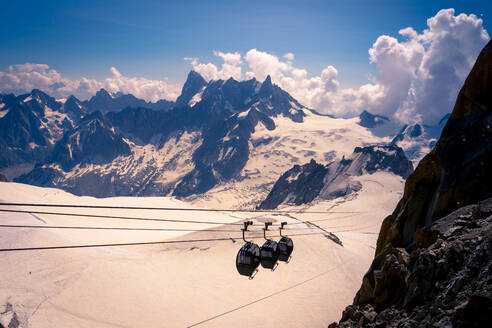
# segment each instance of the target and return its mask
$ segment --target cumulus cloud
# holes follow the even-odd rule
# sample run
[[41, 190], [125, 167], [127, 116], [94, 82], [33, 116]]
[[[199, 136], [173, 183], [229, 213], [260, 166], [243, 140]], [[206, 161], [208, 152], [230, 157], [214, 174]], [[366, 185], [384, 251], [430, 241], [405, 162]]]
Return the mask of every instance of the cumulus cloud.
[[27, 64], [15, 65], [10, 66], [6, 72], [0, 72], [0, 92], [5, 93], [13, 93], [17, 94], [29, 92], [33, 89], [39, 89], [44, 91], [57, 98], [65, 98], [72, 94], [81, 99], [86, 99], [95, 94], [99, 89], [104, 88], [110, 92], [115, 92], [130, 93], [139, 98], [154, 102], [161, 99], [175, 100], [180, 93], [180, 87], [161, 80], [152, 80], [141, 77], [128, 77], [123, 75], [114, 67], [110, 68], [111, 76], [105, 79], [100, 81], [83, 77], [77, 80], [69, 79], [61, 76], [56, 70], [52, 69], [46, 64], [41, 64], [25, 63]]
[[[245, 53], [213, 51], [215, 55], [222, 61], [221, 65], [200, 62], [198, 58], [185, 57], [195, 71], [201, 74], [207, 81], [221, 79], [225, 80], [231, 77], [237, 80], [255, 78], [262, 81], [270, 74], [273, 82], [288, 92], [303, 104], [318, 111], [345, 117], [357, 114], [364, 110], [392, 117], [403, 122], [420, 121], [432, 125], [451, 110], [458, 92], [481, 49], [490, 38], [477, 15], [455, 14], [454, 9], [443, 9], [427, 20], [427, 28], [420, 32], [410, 27], [401, 29], [396, 36], [380, 35], [368, 51], [369, 61], [377, 67], [377, 73], [365, 84], [357, 88], [343, 88], [338, 81], [339, 70], [329, 64], [317, 75], [309, 76], [307, 70], [294, 65], [295, 54], [287, 53], [280, 56], [253, 48]], [[0, 92], [22, 93], [38, 88], [60, 98], [73, 94], [82, 99], [88, 98], [101, 88], [114, 92], [131, 93], [148, 101], [162, 99], [175, 100], [179, 94], [180, 86], [161, 80], [153, 80], [142, 77], [127, 77], [112, 66], [108, 78], [101, 80], [90, 79], [85, 77], [76, 80], [65, 78], [45, 64], [26, 63], [22, 65], [12, 65], [4, 72], [0, 72]]]
[[[443, 9], [427, 20], [427, 28], [420, 33], [410, 27], [400, 29], [398, 37], [383, 35], [378, 37], [368, 52], [370, 62], [377, 66], [377, 74], [367, 83], [357, 89], [340, 87], [338, 80], [338, 70], [329, 64], [319, 75], [309, 76], [305, 69], [295, 67], [293, 63], [295, 56], [291, 53], [284, 54], [281, 58], [265, 51], [251, 49], [243, 56], [246, 65], [245, 79], [255, 78], [262, 81], [269, 75], [274, 83], [287, 91], [305, 105], [321, 112], [342, 116], [349, 116], [357, 114], [364, 110], [392, 117], [402, 122], [420, 121], [429, 124], [434, 124], [451, 110], [460, 87], [463, 83], [481, 49], [490, 38], [482, 24], [482, 20], [472, 14], [468, 15], [464, 14], [455, 15], [454, 9]], [[236, 78], [240, 75], [241, 56], [235, 52], [237, 60], [232, 64], [235, 68], [234, 72], [225, 68], [228, 62], [223, 53], [215, 53], [225, 61], [220, 71], [213, 63], [201, 64], [195, 59], [192, 63], [193, 68], [207, 79], [225, 79], [231, 76]]]
[[220, 70], [215, 64], [211, 63], [199, 63], [198, 58], [193, 58], [185, 57], [185, 61], [186, 60], [190, 61], [192, 66], [193, 70], [199, 73], [206, 81], [221, 79], [225, 80], [231, 77], [237, 80], [240, 80], [242, 76], [242, 64], [241, 55], [239, 52], [229, 53], [225, 53], [218, 51], [214, 51], [214, 55], [220, 57], [224, 62], [222, 65]]

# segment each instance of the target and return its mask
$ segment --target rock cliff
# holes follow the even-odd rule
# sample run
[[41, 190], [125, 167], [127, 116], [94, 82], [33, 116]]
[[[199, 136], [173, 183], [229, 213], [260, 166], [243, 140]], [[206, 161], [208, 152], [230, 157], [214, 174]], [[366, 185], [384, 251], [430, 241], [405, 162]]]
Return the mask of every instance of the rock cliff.
[[339, 327], [367, 326], [377, 327], [480, 327], [491, 320], [491, 234], [492, 160], [492, 42], [489, 42], [482, 51], [458, 95], [455, 106], [434, 149], [421, 161], [413, 174], [407, 179], [403, 196], [393, 213], [384, 220], [379, 234], [375, 257], [351, 306], [346, 308]]

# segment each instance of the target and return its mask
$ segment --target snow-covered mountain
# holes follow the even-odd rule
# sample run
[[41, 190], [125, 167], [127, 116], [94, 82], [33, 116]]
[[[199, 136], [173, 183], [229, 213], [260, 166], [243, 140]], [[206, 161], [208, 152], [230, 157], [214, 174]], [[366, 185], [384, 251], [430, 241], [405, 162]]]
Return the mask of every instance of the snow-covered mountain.
[[79, 124], [82, 117], [85, 113], [84, 109], [73, 96], [64, 104], [58, 101], [39, 90], [35, 89], [30, 93], [18, 96], [10, 95], [0, 95], [0, 150], [0, 168], [7, 168], [26, 163], [43, 162], [48, 158], [56, 142], [63, 136], [64, 132], [72, 129]]
[[382, 138], [391, 138], [390, 143], [398, 146], [402, 148], [407, 156], [415, 165], [433, 148], [443, 129], [450, 115], [446, 114], [436, 125], [431, 126], [418, 123], [408, 124], [403, 124], [392, 121], [390, 118], [380, 115], [372, 114], [367, 111], [363, 111], [359, 116], [359, 125], [367, 128], [375, 135]]
[[175, 103], [164, 100], [152, 103], [136, 98], [132, 95], [117, 94], [111, 95], [103, 89], [90, 99], [86, 101], [82, 101], [73, 96], [58, 100], [37, 89], [33, 89], [31, 93], [16, 96], [12, 94], [0, 95], [0, 169], [12, 178], [27, 170], [33, 169], [34, 164], [44, 163], [50, 158], [55, 145], [65, 133], [76, 128], [79, 124], [83, 124], [82, 117], [94, 111], [119, 111], [128, 107], [136, 107], [149, 108], [159, 111], [169, 110]]
[[314, 160], [302, 166], [296, 165], [280, 177], [265, 200], [260, 204], [259, 209], [274, 209], [281, 204], [294, 205], [307, 204], [316, 199], [321, 200], [328, 200], [348, 196], [360, 190], [362, 186], [357, 177], [364, 175], [370, 175], [378, 171], [390, 172], [405, 179], [412, 173], [413, 169], [412, 163], [407, 159], [402, 149], [393, 145], [373, 145], [364, 147], [356, 147], [352, 155], [332, 162], [326, 165], [319, 164]]
[[417, 123], [403, 126], [398, 134], [393, 139], [391, 143], [399, 146], [404, 149], [408, 157], [416, 164], [428, 153], [433, 149], [450, 115], [451, 114], [446, 114], [437, 125], [433, 126], [425, 125]]
[[[32, 165], [6, 177], [15, 181], [42, 186], [62, 188], [76, 194], [102, 197], [120, 195], [170, 195], [185, 197], [197, 204], [206, 205], [221, 198], [236, 206], [257, 206], [268, 194], [277, 178], [294, 165], [302, 165], [313, 159], [319, 163], [327, 163], [351, 156], [353, 148], [388, 143], [392, 140], [388, 135], [380, 137], [374, 131], [382, 125], [395, 125], [384, 117], [365, 112], [359, 117], [345, 119], [322, 115], [300, 104], [286, 92], [273, 84], [269, 76], [262, 82], [256, 80], [238, 81], [231, 79], [206, 82], [198, 73], [191, 71], [175, 106], [167, 110], [155, 110], [146, 105], [138, 106], [141, 102], [122, 101], [136, 98], [110, 94], [101, 89], [91, 100], [82, 102], [71, 96], [62, 103], [36, 90], [30, 95], [19, 96], [7, 95], [1, 97], [5, 114], [0, 123], [21, 127], [18, 131], [26, 131], [22, 146], [30, 151], [29, 145], [38, 144], [42, 152], [25, 154], [11, 139], [16, 132], [9, 130], [4, 133], [10, 137], [2, 140], [1, 146], [8, 150], [2, 158], [5, 172], [19, 164], [28, 163]], [[19, 103], [28, 119], [8, 121], [12, 107], [11, 103]], [[23, 102], [25, 98], [39, 99], [38, 109]], [[122, 104], [128, 107], [113, 110]], [[93, 112], [97, 107], [104, 110]]]

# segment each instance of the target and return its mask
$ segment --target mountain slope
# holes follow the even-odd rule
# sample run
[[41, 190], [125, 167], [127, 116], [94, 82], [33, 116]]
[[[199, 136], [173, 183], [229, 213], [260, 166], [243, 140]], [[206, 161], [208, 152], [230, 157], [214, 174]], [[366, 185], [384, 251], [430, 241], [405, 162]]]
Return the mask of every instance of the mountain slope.
[[[84, 184], [76, 180], [85, 180], [84, 175], [90, 176], [92, 180], [99, 176], [101, 182], [119, 184], [118, 189], [106, 185], [96, 192], [101, 197], [100, 190], [112, 190], [110, 195], [124, 195], [141, 194], [150, 195], [168, 193], [183, 197], [206, 192], [219, 184], [226, 183], [232, 179], [240, 179], [242, 171], [251, 156], [251, 137], [259, 125], [273, 131], [276, 127], [273, 118], [284, 117], [293, 122], [301, 124], [308, 111], [287, 93], [271, 83], [270, 76], [262, 84], [254, 79], [247, 81], [224, 80], [211, 81], [203, 85], [203, 79], [195, 72], [191, 72], [183, 88], [182, 96], [179, 100], [180, 105], [187, 98], [189, 105], [178, 106], [168, 111], [156, 111], [145, 107], [132, 108], [128, 107], [118, 112], [110, 112], [100, 115], [108, 129], [120, 134], [128, 140], [131, 150], [115, 153], [110, 156], [114, 160], [110, 167], [106, 164], [94, 160], [94, 155], [82, 162], [81, 156], [70, 156], [70, 150], [78, 147], [65, 139], [57, 148], [53, 156], [37, 167], [35, 174], [27, 174], [15, 181], [46, 186], [47, 181], [53, 180], [51, 186], [66, 188], [75, 193], [84, 193]], [[104, 102], [114, 98], [102, 89], [92, 101], [93, 105], [100, 100], [102, 107]], [[163, 149], [173, 149], [170, 154], [183, 154], [179, 161], [163, 153]], [[77, 131], [88, 129], [86, 120], [81, 120], [75, 129]], [[79, 105], [73, 98], [66, 101], [71, 109]], [[130, 166], [136, 168], [131, 174], [126, 170], [116, 169]], [[183, 165], [179, 170], [173, 169], [178, 162]], [[95, 148], [103, 148], [101, 143], [94, 143]], [[144, 182], [147, 187], [136, 187]], [[100, 149], [95, 152], [104, 153], [105, 149]], [[193, 104], [189, 103], [191, 98], [195, 99]], [[43, 169], [47, 176], [43, 178]], [[89, 171], [86, 164], [91, 164]], [[148, 152], [155, 153], [149, 157]]]
[[372, 174], [378, 171], [387, 171], [405, 178], [413, 171], [412, 163], [406, 158], [402, 149], [392, 145], [373, 145], [362, 147], [356, 147], [352, 155], [330, 163], [326, 165], [322, 165], [313, 160], [309, 163], [302, 166], [296, 165], [281, 176], [275, 184], [267, 197], [260, 205], [259, 209], [274, 209], [281, 204], [299, 205], [309, 203], [315, 199], [332, 199], [348, 195], [361, 189], [362, 185], [354, 178], [366, 174]]
[[[347, 308], [340, 323], [340, 327], [351, 327], [357, 322], [367, 322], [367, 326], [382, 325], [392, 327], [407, 325], [415, 326], [427, 319], [435, 325], [444, 326], [472, 327], [491, 320], [492, 290], [490, 286], [491, 255], [490, 230], [490, 202], [481, 202], [492, 197], [491, 183], [492, 179], [492, 113], [492, 40], [482, 51], [460, 91], [454, 108], [434, 149], [421, 161], [413, 174], [407, 179], [404, 194], [393, 213], [384, 220], [379, 234], [375, 258], [369, 270], [364, 277], [362, 285], [354, 300], [353, 306]], [[487, 250], [488, 257], [481, 256], [483, 249]], [[482, 274], [489, 278], [482, 280]], [[477, 316], [485, 315], [477, 321]]]
[[41, 91], [34, 89], [31, 93], [19, 96], [9, 95], [3, 95], [0, 99], [2, 114], [0, 118], [0, 147], [2, 151], [0, 155], [0, 168], [7, 168], [25, 163], [42, 162], [48, 158], [56, 142], [63, 136], [64, 132], [72, 129], [80, 120], [84, 113], [84, 109], [78, 106], [75, 98], [71, 99], [64, 105]]

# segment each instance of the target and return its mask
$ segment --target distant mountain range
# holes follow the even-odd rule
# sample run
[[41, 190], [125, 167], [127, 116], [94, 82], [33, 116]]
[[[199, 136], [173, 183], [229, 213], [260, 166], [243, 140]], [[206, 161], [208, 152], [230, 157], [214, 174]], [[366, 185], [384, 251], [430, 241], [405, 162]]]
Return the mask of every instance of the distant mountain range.
[[[191, 71], [176, 102], [161, 101], [150, 103], [130, 95], [112, 94], [102, 89], [86, 102], [72, 96], [63, 101], [57, 100], [39, 90], [23, 95], [0, 95], [0, 172], [18, 182], [62, 188], [79, 195], [107, 196], [118, 195], [171, 195], [183, 197], [202, 194], [232, 181], [254, 180], [265, 196], [279, 176], [295, 164], [301, 165], [313, 158], [323, 162], [350, 155], [349, 150], [359, 146], [364, 147], [372, 143], [389, 143], [392, 138], [394, 146], [411, 144], [416, 147], [429, 146], [433, 136], [428, 127], [421, 127], [422, 133], [411, 132], [409, 127], [394, 129], [400, 133], [388, 134], [383, 138], [362, 136], [384, 125], [395, 125], [385, 117], [363, 112], [358, 119], [339, 119], [318, 114], [302, 105], [286, 92], [273, 84], [269, 75], [262, 83], [256, 80], [238, 81], [231, 79], [206, 82], [198, 73]], [[312, 139], [312, 132], [327, 140], [312, 140], [309, 147], [300, 148], [286, 139], [305, 136], [305, 143]], [[332, 139], [345, 141], [330, 151], [334, 144], [323, 149], [312, 145]], [[257, 156], [270, 163], [260, 165]], [[258, 174], [251, 174], [256, 170], [262, 174], [263, 180], [258, 179]], [[339, 124], [349, 125], [343, 129], [334, 129]], [[314, 128], [314, 117], [317, 124], [323, 124], [322, 128]], [[409, 154], [420, 152], [412, 150]]]
[[[158, 110], [168, 110], [174, 107], [176, 103], [162, 99], [154, 103], [139, 99], [130, 94], [123, 94], [119, 92], [115, 94], [110, 94], [104, 89], [100, 89], [93, 97], [86, 101], [80, 102], [89, 112], [96, 111], [100, 111], [104, 113], [109, 112], [118, 111], [124, 108], [129, 107], [137, 108], [142, 107]], [[76, 98], [72, 96], [70, 97], [76, 99]]]

